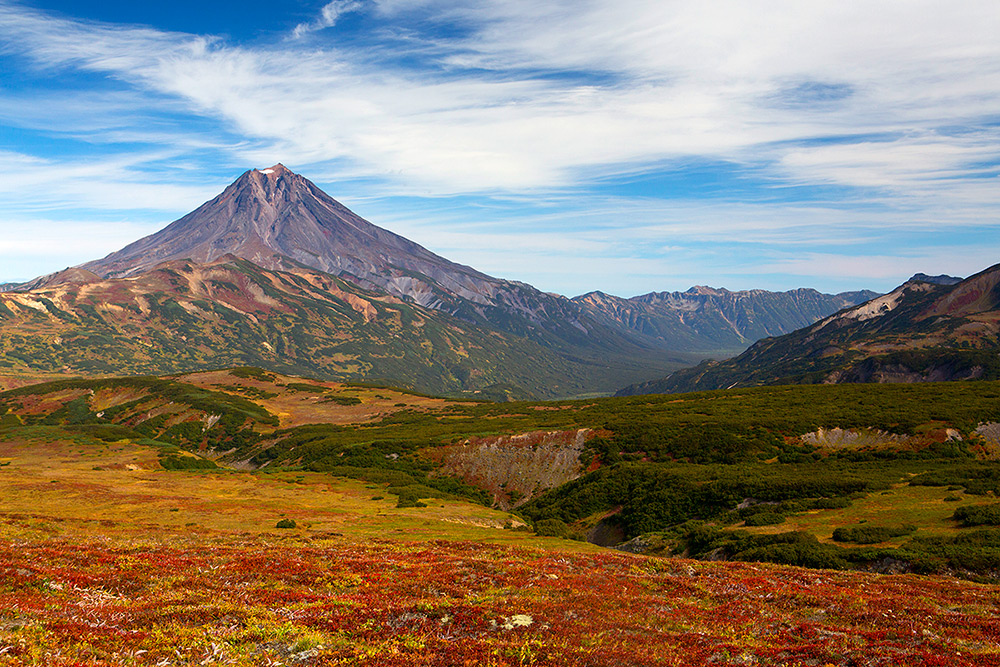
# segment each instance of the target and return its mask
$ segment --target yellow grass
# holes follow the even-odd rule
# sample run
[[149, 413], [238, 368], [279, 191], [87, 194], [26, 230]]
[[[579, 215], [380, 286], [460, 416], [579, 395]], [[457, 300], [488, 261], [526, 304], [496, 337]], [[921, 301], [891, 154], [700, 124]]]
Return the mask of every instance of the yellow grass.
[[[919, 526], [918, 532], [883, 543], [877, 546], [898, 546], [915, 535], [928, 536], [940, 536], [956, 534], [960, 528], [950, 518], [957, 507], [987, 502], [984, 497], [969, 496], [959, 491], [949, 491], [944, 487], [911, 486], [900, 484], [884, 492], [874, 492], [866, 497], [852, 502], [851, 506], [841, 509], [815, 510], [789, 517], [783, 524], [745, 529], [760, 533], [775, 533], [796, 530], [808, 531], [824, 542], [833, 542], [832, 535], [836, 528], [862, 525], [883, 526], [898, 526], [902, 524], [913, 524]], [[948, 496], [960, 496], [961, 500], [957, 502], [947, 502], [943, 499]]]
[[[303, 538], [352, 540], [382, 538], [415, 541], [438, 539], [470, 540], [589, 551], [598, 549], [590, 545], [538, 537], [528, 533], [503, 528], [518, 519], [507, 513], [462, 501], [427, 499], [425, 508], [396, 508], [397, 497], [381, 486], [312, 472], [251, 473], [236, 471], [173, 471], [160, 469], [155, 450], [125, 441], [103, 445], [84, 445], [69, 441], [44, 442], [19, 440], [0, 442], [0, 463], [10, 463], [0, 468], [0, 514], [18, 517], [22, 528], [57, 535], [127, 533], [136, 538], [166, 533], [271, 534]], [[277, 529], [275, 524], [283, 518], [296, 521], [296, 529]]]

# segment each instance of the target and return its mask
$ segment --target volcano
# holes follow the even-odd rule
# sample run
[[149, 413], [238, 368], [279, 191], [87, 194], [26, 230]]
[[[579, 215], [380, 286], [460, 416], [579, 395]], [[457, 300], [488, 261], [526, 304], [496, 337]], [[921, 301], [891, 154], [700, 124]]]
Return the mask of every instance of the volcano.
[[489, 303], [503, 283], [471, 268], [450, 261], [405, 238], [367, 222], [305, 178], [279, 163], [267, 169], [246, 171], [220, 195], [156, 233], [139, 240], [106, 257], [80, 266], [105, 278], [125, 277], [146, 271], [166, 261], [188, 259], [198, 263], [211, 262], [229, 253], [268, 269], [288, 268], [289, 260], [372, 287], [433, 307], [445, 292], [478, 303]]

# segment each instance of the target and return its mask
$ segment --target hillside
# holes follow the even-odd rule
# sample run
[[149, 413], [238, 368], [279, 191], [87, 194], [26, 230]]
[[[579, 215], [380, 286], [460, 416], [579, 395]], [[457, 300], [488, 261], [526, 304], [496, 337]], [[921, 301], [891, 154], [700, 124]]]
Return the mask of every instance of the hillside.
[[865, 382], [910, 382], [1000, 378], [1000, 264], [959, 282], [948, 280], [925, 281], [917, 276], [890, 293], [853, 308], [849, 308], [785, 336], [760, 340], [739, 357], [719, 362], [710, 362], [674, 373], [664, 379], [628, 387], [620, 394], [663, 393], [773, 384]]
[[[0, 393], [0, 658], [11, 666], [207, 664], [506, 665], [873, 665], [997, 665], [1000, 607], [994, 586], [909, 571], [994, 580], [1000, 568], [1000, 382], [756, 388], [730, 392], [507, 404], [443, 401], [386, 388], [307, 380], [246, 367], [162, 378], [62, 379]], [[441, 452], [491, 452], [480, 463], [559, 448], [580, 460], [574, 480], [538, 494], [513, 515], [487, 506], [491, 500], [469, 482], [440, 475]], [[629, 541], [615, 551], [553, 536], [610, 535], [615, 525]], [[532, 434], [574, 431], [583, 439], [543, 437]]]
[[176, 260], [127, 278], [78, 280], [0, 294], [0, 368], [5, 372], [59, 372], [91, 375], [160, 374], [233, 366], [257, 365], [291, 373], [335, 379], [387, 380], [436, 393], [486, 392], [491, 396], [564, 396], [612, 389], [621, 376], [644, 377], [647, 365], [625, 359], [603, 363], [569, 358], [532, 341], [467, 322], [384, 293], [369, 291], [325, 273], [296, 265], [285, 271], [269, 270], [230, 255], [205, 264]]

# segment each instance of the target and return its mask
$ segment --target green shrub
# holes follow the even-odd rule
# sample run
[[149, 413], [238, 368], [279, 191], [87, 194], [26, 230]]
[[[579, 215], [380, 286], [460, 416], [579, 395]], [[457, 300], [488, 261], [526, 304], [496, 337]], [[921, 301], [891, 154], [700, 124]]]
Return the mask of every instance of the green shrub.
[[235, 377], [246, 379], [254, 379], [267, 382], [272, 382], [276, 379], [274, 375], [262, 369], [254, 367], [241, 367], [237, 368], [229, 369], [229, 374]]
[[420, 501], [418, 493], [415, 489], [404, 487], [402, 488], [390, 488], [389, 491], [398, 494], [397, 508], [423, 507], [427, 507], [427, 504]]
[[786, 519], [784, 514], [773, 512], [760, 512], [747, 517], [744, 522], [746, 526], [760, 526], [775, 525], [783, 523]]
[[995, 526], [1000, 526], [1000, 504], [992, 504], [988, 505], [974, 505], [963, 507], [956, 509], [951, 518], [959, 522], [961, 526], [966, 527], [982, 526], [986, 525]]
[[294, 382], [286, 385], [286, 389], [297, 392], [314, 393], [324, 393], [329, 390], [325, 387], [308, 383]]
[[276, 523], [275, 527], [281, 529], [293, 529], [297, 527], [297, 525], [295, 521], [291, 519], [281, 519]]
[[835, 497], [833, 498], [820, 498], [807, 502], [808, 509], [840, 509], [849, 507], [851, 503], [851, 499], [847, 497]]
[[893, 527], [887, 526], [872, 526], [842, 527], [834, 530], [833, 537], [834, 541], [858, 544], [874, 544], [887, 541], [893, 538], [910, 534], [916, 531], [916, 526], [908, 524]]
[[83, 434], [103, 442], [113, 442], [126, 439], [138, 442], [145, 439], [142, 433], [126, 427], [115, 424], [87, 424], [85, 425], [73, 425], [66, 428], [67, 432]]
[[170, 454], [160, 457], [159, 462], [162, 467], [169, 470], [198, 470], [217, 469], [218, 467], [214, 461], [194, 456], [188, 456]]
[[344, 406], [360, 405], [362, 402], [360, 398], [353, 396], [327, 396], [320, 402], [325, 403], [333, 403]]
[[537, 521], [534, 525], [535, 533], [540, 536], [546, 536], [564, 538], [568, 538], [570, 531], [568, 525], [564, 522], [558, 519], [554, 519], [550, 518]]

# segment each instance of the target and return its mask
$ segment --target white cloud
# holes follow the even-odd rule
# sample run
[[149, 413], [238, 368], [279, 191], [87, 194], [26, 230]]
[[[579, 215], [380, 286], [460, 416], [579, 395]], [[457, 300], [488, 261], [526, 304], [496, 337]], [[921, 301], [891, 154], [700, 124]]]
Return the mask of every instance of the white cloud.
[[103, 256], [155, 230], [155, 225], [142, 225], [113, 220], [82, 222], [78, 219], [65, 220], [48, 218], [26, 217], [0, 220], [0, 282], [20, 282]]
[[358, 0], [333, 0], [322, 8], [319, 16], [312, 22], [298, 24], [293, 30], [292, 37], [298, 39], [309, 33], [332, 27], [336, 24], [340, 17], [348, 13], [357, 11], [363, 7], [363, 3]]
[[147, 163], [165, 159], [170, 154], [158, 153], [144, 153], [80, 160], [57, 161], [11, 152], [0, 152], [0, 162], [5, 166], [0, 182], [0, 194], [7, 208], [4, 215], [8, 221], [12, 218], [12, 210], [31, 211], [75, 209], [136, 211], [142, 209], [176, 212], [190, 210], [218, 194], [219, 186], [200, 182], [184, 185], [168, 177], [156, 177], [146, 174], [139, 168]]
[[809, 253], [800, 257], [787, 257], [756, 267], [759, 273], [781, 273], [813, 278], [827, 277], [833, 271], [841, 272], [857, 279], [867, 279], [894, 286], [920, 271], [929, 275], [946, 274], [964, 278], [997, 263], [997, 256], [991, 249], [980, 246], [954, 246], [945, 249], [914, 251], [901, 255], [876, 254], [863, 256], [828, 253]]

